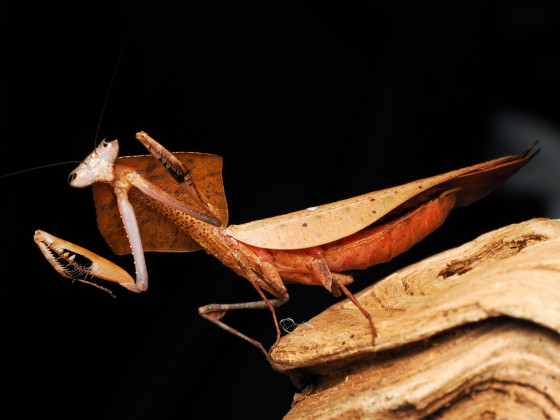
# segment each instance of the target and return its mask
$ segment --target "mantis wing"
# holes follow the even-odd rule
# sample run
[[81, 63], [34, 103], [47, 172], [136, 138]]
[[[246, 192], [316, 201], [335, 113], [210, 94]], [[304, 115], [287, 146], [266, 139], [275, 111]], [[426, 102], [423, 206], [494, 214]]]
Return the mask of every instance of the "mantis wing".
[[260, 220], [240, 225], [233, 225], [228, 228], [228, 234], [245, 243], [262, 248], [275, 249], [298, 249], [321, 245], [343, 238], [361, 230], [399, 208], [409, 207], [444, 190], [458, 188], [455, 207], [467, 205], [483, 197], [499, 186], [536, 154], [529, 155], [531, 148], [522, 155], [508, 156], [395, 187], [373, 192], [356, 197], [275, 217]]
[[[136, 193], [130, 193], [129, 199], [134, 209], [138, 223], [144, 251], [171, 252], [186, 252], [198, 250], [200, 246], [188, 235], [167, 218], [135, 198]], [[222, 178], [222, 158], [216, 155], [186, 152], [173, 153], [178, 158], [190, 169], [192, 177], [196, 180], [197, 186], [216, 210], [217, 214], [224, 227], [227, 223], [228, 213]], [[94, 183], [93, 191], [97, 217], [98, 228], [113, 251], [119, 255], [131, 253], [130, 245], [126, 235], [113, 189], [109, 184], [101, 183]], [[178, 200], [195, 209], [200, 207], [183, 190], [154, 157], [150, 155], [120, 157], [114, 164], [125, 166], [140, 171], [145, 178], [158, 187], [164, 190]]]

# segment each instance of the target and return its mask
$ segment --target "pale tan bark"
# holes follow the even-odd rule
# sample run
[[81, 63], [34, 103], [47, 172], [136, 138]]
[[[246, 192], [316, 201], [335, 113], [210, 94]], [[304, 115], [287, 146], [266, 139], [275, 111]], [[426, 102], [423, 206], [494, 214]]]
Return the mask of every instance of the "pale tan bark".
[[283, 338], [270, 356], [274, 369], [288, 373], [304, 390], [296, 396], [294, 406], [285, 419], [385, 418], [383, 419], [422, 418], [431, 414], [438, 418], [560, 418], [560, 220], [539, 219], [508, 226], [486, 234], [460, 247], [441, 253], [397, 272], [356, 295], [361, 304], [373, 315], [378, 333], [376, 344], [372, 347], [369, 324], [353, 304], [346, 301], [336, 304]]

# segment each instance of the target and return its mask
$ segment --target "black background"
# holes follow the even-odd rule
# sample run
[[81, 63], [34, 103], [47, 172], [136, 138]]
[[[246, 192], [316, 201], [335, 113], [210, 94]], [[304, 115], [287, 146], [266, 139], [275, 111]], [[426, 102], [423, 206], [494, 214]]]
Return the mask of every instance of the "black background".
[[[533, 217], [560, 217], [557, 188], [560, 141], [558, 118], [560, 90], [559, 7], [539, 2], [450, 2], [445, 6], [414, 2], [266, 2], [121, 2], [34, 2], [2, 10], [2, 174], [56, 162], [83, 159], [93, 148], [99, 118], [121, 50], [129, 33], [130, 37], [109, 95], [98, 137], [119, 137], [122, 155], [146, 153], [133, 135], [144, 129], [171, 150], [215, 153], [224, 157], [224, 179], [232, 223], [237, 224], [342, 199], [521, 151], [539, 138], [543, 152], [497, 192], [473, 206], [454, 211], [444, 226], [408, 253], [358, 276], [351, 290], [358, 291], [400, 267], [473, 238], [489, 230]], [[195, 309], [207, 303], [255, 300], [251, 286], [204, 253], [147, 255], [151, 288], [141, 296], [113, 287], [119, 297], [114, 300], [96, 289], [60, 278], [43, 259], [31, 238], [37, 227], [98, 252], [132, 272], [132, 257], [114, 257], [97, 230], [90, 189], [73, 190], [66, 179], [74, 164], [1, 177], [2, 269], [3, 345], [6, 349], [3, 397], [14, 418], [171, 418], [281, 418], [289, 409], [295, 388], [286, 376], [274, 372], [258, 350], [201, 319]], [[278, 311], [279, 317], [305, 321], [338, 300], [319, 288], [292, 286], [290, 302]], [[232, 325], [270, 345], [275, 337], [270, 315], [265, 311], [227, 315]]]

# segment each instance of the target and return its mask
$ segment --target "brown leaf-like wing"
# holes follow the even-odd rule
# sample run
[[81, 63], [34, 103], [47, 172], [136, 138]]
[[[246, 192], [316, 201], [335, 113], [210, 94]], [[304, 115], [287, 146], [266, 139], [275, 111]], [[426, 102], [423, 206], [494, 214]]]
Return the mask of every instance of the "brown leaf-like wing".
[[240, 241], [255, 246], [271, 249], [298, 249], [321, 245], [346, 237], [367, 227], [405, 203], [420, 195], [425, 196], [447, 189], [458, 188], [456, 206], [467, 205], [481, 198], [499, 186], [529, 160], [534, 155], [529, 155], [530, 150], [520, 155], [504, 157], [428, 178], [415, 181], [399, 186], [373, 192], [356, 197], [275, 217], [260, 220], [240, 225], [233, 225], [228, 228], [228, 233]]
[[[199, 245], [186, 233], [168, 219], [145, 204], [136, 199], [137, 194], [130, 190], [129, 199], [135, 210], [143, 245], [145, 251], [170, 252], [188, 252], [200, 249]], [[214, 207], [223, 226], [227, 224], [228, 212], [222, 178], [222, 158], [216, 155], [187, 152], [173, 153], [178, 158], [190, 169], [191, 174], [199, 189]], [[130, 246], [124, 230], [113, 189], [110, 185], [102, 183], [94, 183], [93, 188], [94, 198], [97, 216], [98, 228], [115, 254], [121, 255], [130, 253]], [[141, 172], [146, 179], [172, 195], [176, 198], [203, 213], [199, 206], [189, 197], [153, 156], [148, 155], [121, 157], [117, 159], [116, 164], [129, 167]]]

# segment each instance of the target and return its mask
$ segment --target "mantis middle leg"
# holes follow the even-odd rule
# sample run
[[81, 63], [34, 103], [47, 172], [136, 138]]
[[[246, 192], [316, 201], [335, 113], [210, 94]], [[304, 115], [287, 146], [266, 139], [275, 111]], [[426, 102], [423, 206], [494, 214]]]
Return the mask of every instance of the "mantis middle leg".
[[[259, 260], [257, 257], [243, 247], [238, 250], [232, 250], [229, 254], [261, 297], [261, 301], [227, 304], [210, 304], [199, 308], [199, 314], [221, 328], [245, 340], [259, 348], [267, 357], [272, 349], [276, 346], [280, 339], [281, 335], [280, 327], [275, 312], [275, 308], [281, 306], [289, 300], [289, 296], [280, 276], [274, 266], [267, 262]], [[276, 330], [276, 340], [268, 352], [261, 343], [249, 337], [221, 321], [221, 319], [229, 310], [238, 310], [240, 309], [269, 309], [273, 317]], [[265, 287], [277, 296], [275, 299], [268, 299], [261, 288]]]

